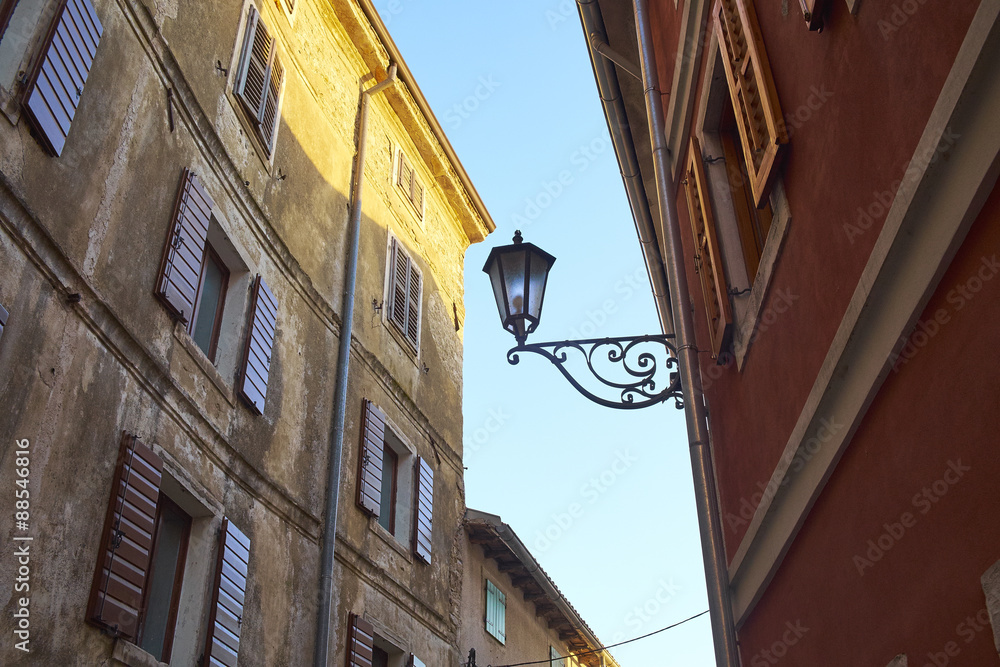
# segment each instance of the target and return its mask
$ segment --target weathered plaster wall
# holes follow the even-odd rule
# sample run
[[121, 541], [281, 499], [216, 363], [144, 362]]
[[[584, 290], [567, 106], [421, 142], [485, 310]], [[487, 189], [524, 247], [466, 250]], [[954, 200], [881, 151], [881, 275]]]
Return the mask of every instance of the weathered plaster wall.
[[[165, 459], [167, 473], [206, 512], [191, 543], [184, 585], [188, 611], [179, 623], [174, 662], [193, 665], [203, 645], [218, 526], [226, 515], [252, 539], [241, 665], [302, 664], [312, 654], [321, 526], [345, 263], [348, 208], [359, 88], [374, 58], [387, 65], [387, 53], [350, 3], [300, 2], [290, 18], [271, 1], [256, 4], [278, 39], [287, 76], [273, 165], [254, 147], [231, 91], [247, 3], [134, 0], [96, 0], [104, 34], [62, 157], [46, 156], [23, 122], [0, 125], [0, 302], [12, 313], [0, 344], [0, 485], [13, 489], [14, 441], [25, 437], [32, 442], [32, 527], [38, 556], [32, 566], [32, 664], [105, 664], [114, 642], [83, 622], [122, 430], [137, 433]], [[334, 632], [341, 660], [347, 611], [365, 612], [428, 657], [427, 664], [445, 664], [454, 655], [457, 593], [453, 538], [464, 509], [461, 457], [461, 353], [462, 263], [470, 224], [489, 229], [480, 217], [469, 223], [468, 196], [456, 191], [457, 176], [402, 82], [372, 103], [341, 504]], [[244, 339], [248, 294], [235, 289], [228, 302], [219, 364], [213, 366], [152, 294], [183, 167], [195, 170], [216, 202], [220, 224], [253, 276], [261, 272], [280, 303], [264, 415], [254, 416], [235, 395], [237, 352]], [[400, 433], [435, 468], [434, 559], [430, 566], [413, 562], [409, 545], [380, 534], [353, 504], [361, 398], [379, 401]], [[370, 306], [383, 298], [388, 230], [399, 236], [424, 275], [421, 347], [414, 359]], [[401, 143], [427, 189], [427, 216], [421, 225], [392, 186], [390, 147]], [[0, 606], [12, 612], [13, 569], [0, 570]], [[0, 649], [0, 662], [11, 665], [24, 658], [6, 643]], [[168, 126], [167, 89], [173, 89], [174, 132]], [[12, 534], [11, 515], [0, 517], [0, 534]]]

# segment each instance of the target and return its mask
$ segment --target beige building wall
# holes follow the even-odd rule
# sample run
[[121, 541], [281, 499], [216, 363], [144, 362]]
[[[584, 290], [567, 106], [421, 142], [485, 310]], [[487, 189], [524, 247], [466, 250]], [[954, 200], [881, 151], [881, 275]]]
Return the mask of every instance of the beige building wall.
[[[254, 0], [286, 70], [273, 156], [259, 149], [233, 88], [250, 1], [94, 0], [104, 32], [61, 156], [46, 155], [16, 102], [20, 84], [8, 73], [30, 65], [58, 3], [52, 0], [28, 31], [5, 34], [0, 46], [0, 264], [0, 303], [10, 314], [0, 340], [0, 488], [15, 489], [16, 442], [28, 440], [30, 455], [30, 654], [0, 643], [1, 664], [107, 664], [110, 656], [130, 664], [148, 664], [148, 655], [84, 622], [123, 431], [137, 435], [164, 461], [163, 491], [192, 517], [171, 664], [194, 665], [204, 651], [223, 517], [251, 539], [239, 665], [300, 665], [311, 660], [315, 630], [319, 557], [344, 272], [359, 89], [385, 77], [390, 60], [400, 64], [401, 81], [372, 100], [338, 533], [332, 661], [343, 663], [348, 612], [363, 614], [392, 645], [416, 653], [428, 665], [454, 662], [459, 584], [455, 542], [464, 509], [461, 458], [462, 271], [464, 251], [494, 226], [382, 27], [356, 1], [296, 0], [294, 13], [275, 0]], [[215, 219], [234, 264], [224, 311], [217, 359], [213, 364], [153, 294], [183, 168], [194, 170], [215, 202]], [[432, 564], [416, 563], [406, 535], [390, 536], [355, 506], [362, 400], [380, 404], [400, 442], [434, 468]], [[238, 395], [238, 377], [247, 330], [252, 278], [261, 273], [279, 303], [264, 413], [257, 416]], [[384, 316], [388, 235], [397, 236], [422, 274], [420, 346], [413, 354]], [[427, 192], [423, 219], [394, 185], [394, 159], [400, 146]], [[0, 605], [9, 619], [18, 606], [14, 567], [0, 567]], [[0, 511], [0, 536], [15, 535], [13, 514]]]

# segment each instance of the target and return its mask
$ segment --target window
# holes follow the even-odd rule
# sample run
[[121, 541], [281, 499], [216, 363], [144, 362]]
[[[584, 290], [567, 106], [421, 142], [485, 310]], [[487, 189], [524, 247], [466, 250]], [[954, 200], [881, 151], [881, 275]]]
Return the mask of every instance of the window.
[[[278, 305], [275, 297], [261, 276], [252, 277], [215, 215], [215, 203], [198, 177], [189, 169], [184, 169], [172, 219], [165, 244], [155, 294], [174, 317], [184, 323], [190, 337], [211, 363], [217, 365], [229, 377], [239, 372], [237, 387], [240, 396], [256, 414], [263, 414], [276, 331]], [[246, 340], [241, 349], [236, 337], [245, 290], [252, 291]]]
[[157, 504], [157, 515], [153, 539], [145, 605], [142, 620], [141, 647], [162, 662], [169, 662], [174, 629], [191, 525], [191, 517], [161, 492]]
[[365, 400], [363, 406], [358, 470], [357, 505], [372, 517], [401, 544], [410, 546], [415, 557], [428, 565], [431, 561], [433, 545], [433, 470], [426, 460], [413, 454], [406, 444], [389, 428], [384, 412], [371, 401]]
[[[188, 548], [193, 525], [192, 512], [176, 481], [163, 473], [163, 460], [136, 436], [123, 432], [100, 544], [86, 620], [107, 632], [139, 646], [158, 660], [168, 662], [173, 654], [176, 660], [185, 663], [196, 656], [177, 656], [175, 649], [195, 639], [190, 635], [175, 645], [175, 623], [181, 595], [184, 571], [189, 560]], [[231, 522], [223, 519], [217, 571], [212, 593], [207, 653], [223, 664], [236, 664], [245, 591], [250, 542]], [[205, 539], [193, 539], [190, 544], [206, 544]], [[189, 556], [203, 560], [207, 555], [203, 553]], [[211, 519], [199, 518], [199, 524], [211, 523]], [[190, 594], [201, 597], [202, 591]]]
[[555, 647], [550, 645], [550, 663], [551, 667], [565, 667], [566, 663], [564, 659], [561, 658], [560, 654]]
[[233, 92], [241, 103], [247, 119], [252, 127], [255, 138], [259, 141], [267, 156], [271, 157], [280, 114], [280, 101], [284, 77], [284, 70], [277, 52], [277, 43], [254, 6], [250, 4]]
[[502, 643], [505, 643], [505, 626], [506, 596], [490, 581], [486, 579], [486, 594], [485, 627], [487, 632]]
[[422, 287], [421, 273], [395, 236], [390, 235], [389, 259], [387, 269], [387, 277], [386, 300], [388, 304], [387, 317], [392, 326], [400, 333], [408, 346], [414, 353], [419, 350]]
[[0, 338], [2, 338], [3, 331], [7, 323], [9, 315], [8, 311], [0, 304]]
[[288, 14], [292, 14], [294, 11], [296, 2], [293, 0], [276, 0], [279, 7], [283, 7]]
[[395, 511], [398, 456], [388, 444], [383, 446], [381, 492], [378, 524], [393, 534], [395, 527]]
[[[58, 157], [62, 152], [99, 44], [103, 29], [90, 0], [67, 0], [59, 9], [41, 47], [41, 53], [28, 76], [23, 95], [25, 116], [45, 150]], [[3, 63], [8, 64], [15, 60], [4, 52]], [[22, 6], [34, 5], [36, 13], [41, 3], [21, 3]], [[11, 6], [11, 19], [16, 14]]]
[[200, 278], [197, 301], [189, 332], [194, 340], [214, 364], [221, 325], [223, 309], [229, 277], [229, 271], [211, 244], [207, 244]]
[[425, 667], [425, 663], [412, 653], [408, 653], [376, 632], [374, 624], [357, 614], [351, 613], [348, 618], [347, 653], [346, 667]]
[[416, 171], [410, 163], [401, 149], [397, 149], [396, 168], [396, 174], [395, 181], [396, 185], [401, 191], [405, 199], [414, 207], [419, 219], [423, 220], [425, 208], [425, 188], [417, 178]]

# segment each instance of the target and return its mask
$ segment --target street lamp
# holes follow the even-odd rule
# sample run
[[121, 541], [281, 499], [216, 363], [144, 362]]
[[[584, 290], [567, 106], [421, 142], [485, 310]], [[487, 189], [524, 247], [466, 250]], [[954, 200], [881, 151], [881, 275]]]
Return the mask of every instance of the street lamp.
[[[527, 344], [526, 337], [538, 327], [549, 271], [556, 258], [530, 243], [524, 243], [519, 229], [510, 245], [496, 247], [492, 250], [483, 269], [490, 277], [502, 325], [509, 332], [515, 336], [517, 345], [506, 353], [509, 364], [519, 364], [519, 353], [532, 352], [547, 358], [582, 395], [599, 404], [616, 409], [639, 409], [674, 398], [677, 409], [684, 409], [678, 373], [669, 369], [676, 367], [676, 350], [672, 343], [673, 335], [652, 335]], [[575, 378], [566, 367], [571, 351], [581, 355], [591, 375], [601, 384], [618, 393], [614, 400], [596, 394]], [[659, 383], [655, 376], [664, 367], [668, 373], [668, 381]], [[648, 350], [649, 345], [665, 347], [665, 360], [662, 349], [658, 355]], [[622, 367], [610, 378], [607, 368], [608, 364]], [[602, 361], [606, 352], [607, 362]]]

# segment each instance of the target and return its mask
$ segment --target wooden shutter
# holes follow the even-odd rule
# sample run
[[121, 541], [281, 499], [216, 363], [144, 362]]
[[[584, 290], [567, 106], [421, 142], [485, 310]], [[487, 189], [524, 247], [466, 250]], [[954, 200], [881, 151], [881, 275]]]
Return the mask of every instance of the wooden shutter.
[[407, 667], [426, 667], [425, 663], [416, 656], [411, 653], [408, 660]]
[[760, 33], [752, 0], [717, 0], [713, 10], [717, 35], [750, 180], [756, 206], [760, 206], [766, 195], [776, 172], [783, 145], [787, 143], [788, 138], [769, 64]]
[[500, 641], [505, 643], [505, 618], [506, 602], [505, 595], [490, 581], [486, 579], [486, 630]]
[[214, 202], [197, 176], [190, 169], [184, 169], [164, 250], [155, 293], [175, 316], [184, 322], [188, 322], [194, 313], [208, 233]]
[[372, 667], [374, 642], [374, 626], [357, 614], [351, 613], [349, 619], [349, 628], [347, 646], [347, 667]]
[[9, 24], [12, 15], [17, 4], [17, 0], [0, 0], [0, 40], [2, 40], [4, 34]]
[[805, 21], [809, 30], [821, 30], [823, 26], [823, 15], [826, 9], [826, 0], [798, 0], [802, 10]]
[[63, 149], [97, 50], [103, 30], [91, 0], [63, 0], [41, 49], [41, 54], [26, 86], [23, 99], [27, 119], [38, 135], [44, 148], [53, 155], [59, 156]]
[[163, 463], [161, 459], [135, 436], [124, 432], [112, 485], [112, 490], [104, 527], [87, 615], [89, 621], [117, 636], [134, 641], [137, 635], [150, 558]]
[[728, 349], [732, 333], [733, 318], [712, 209], [703, 168], [701, 149], [697, 137], [692, 136], [685, 176], [683, 180], [695, 247], [695, 267], [700, 276], [707, 314], [713, 357], [717, 359]]
[[267, 90], [260, 127], [261, 137], [265, 146], [270, 154], [272, 149], [278, 121], [278, 112], [281, 88], [285, 71], [275, 53], [269, 73]]
[[235, 90], [237, 96], [245, 106], [252, 119], [259, 122], [263, 114], [269, 82], [268, 74], [274, 53], [275, 43], [255, 6], [250, 5]]
[[7, 323], [9, 315], [8, 311], [0, 304], [0, 338], [2, 338], [3, 331]]
[[414, 554], [428, 565], [431, 561], [433, 512], [433, 484], [434, 472], [425, 459], [418, 456], [415, 465], [415, 485], [413, 547]]
[[419, 346], [421, 293], [421, 276], [415, 265], [411, 262], [409, 263], [408, 282], [407, 322], [405, 331], [406, 337], [416, 350]]
[[401, 249], [399, 241], [392, 236], [390, 247], [390, 260], [389, 267], [390, 275], [389, 298], [389, 318], [401, 331], [406, 332], [407, 308], [408, 293], [407, 286], [407, 278], [409, 274], [409, 259], [405, 252]]
[[276, 299], [259, 274], [254, 283], [249, 316], [249, 324], [239, 382], [239, 394], [257, 414], [262, 414], [264, 410], [269, 373], [276, 331], [277, 305]]
[[203, 664], [209, 666], [235, 667], [238, 657], [247, 582], [250, 545], [250, 539], [226, 517], [220, 532], [220, 544], [215, 578], [212, 593], [207, 640]]
[[378, 516], [380, 512], [383, 457], [385, 438], [385, 414], [373, 403], [365, 398], [363, 405], [363, 412], [361, 430], [361, 439], [359, 451], [359, 470], [357, 502], [360, 507], [374, 516]]
[[419, 348], [421, 290], [422, 282], [421, 274], [396, 238], [392, 236], [390, 246], [389, 272], [389, 320], [394, 323], [415, 351]]

